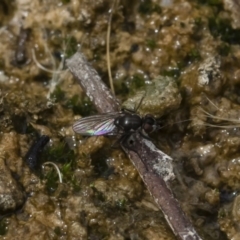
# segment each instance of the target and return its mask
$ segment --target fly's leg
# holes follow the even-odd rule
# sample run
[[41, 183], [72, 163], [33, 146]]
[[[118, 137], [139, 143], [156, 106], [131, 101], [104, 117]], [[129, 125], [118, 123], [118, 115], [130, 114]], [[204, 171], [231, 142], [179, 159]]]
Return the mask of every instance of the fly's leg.
[[147, 132], [146, 134], [144, 130], [140, 130], [139, 128], [139, 132], [142, 137], [148, 140], [152, 140], [151, 139], [147, 134]]
[[118, 145], [124, 141], [126, 138], [127, 140], [128, 135], [129, 136], [131, 135], [128, 133], [123, 133], [125, 134], [119, 133], [117, 136], [117, 140], [113, 142], [113, 145], [112, 143], [111, 148], [113, 148], [117, 149], [118, 147], [115, 146]]
[[122, 112], [126, 112], [134, 114], [136, 113], [135, 110], [128, 109], [124, 108], [121, 109]]
[[143, 101], [144, 97], [145, 99], [146, 93], [147, 92], [145, 92], [140, 101], [138, 105], [137, 106], [134, 111], [137, 112], [137, 111], [141, 105]]

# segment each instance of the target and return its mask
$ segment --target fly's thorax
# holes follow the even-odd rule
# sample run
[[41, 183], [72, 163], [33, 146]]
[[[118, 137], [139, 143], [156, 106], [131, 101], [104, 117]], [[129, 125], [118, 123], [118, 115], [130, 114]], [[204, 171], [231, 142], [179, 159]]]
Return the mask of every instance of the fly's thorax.
[[115, 126], [125, 132], [129, 132], [138, 130], [142, 125], [142, 118], [137, 114], [126, 113], [121, 116], [117, 117], [114, 122]]

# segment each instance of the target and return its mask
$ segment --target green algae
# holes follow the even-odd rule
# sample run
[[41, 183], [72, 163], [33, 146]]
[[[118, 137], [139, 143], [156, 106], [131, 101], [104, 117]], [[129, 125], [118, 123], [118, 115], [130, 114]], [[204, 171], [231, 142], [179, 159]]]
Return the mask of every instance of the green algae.
[[44, 178], [46, 179], [45, 188], [48, 193], [49, 194], [53, 194], [56, 190], [58, 186], [59, 180], [59, 178], [58, 174], [57, 174], [55, 169], [51, 169], [46, 175]]
[[71, 162], [72, 159], [74, 159], [74, 151], [69, 148], [67, 144], [63, 141], [59, 143], [58, 144], [51, 147], [48, 147], [43, 153], [42, 159], [44, 159], [44, 161], [51, 161], [56, 162], [63, 163], [63, 164]]
[[[72, 56], [78, 49], [78, 43], [76, 38], [72, 36], [70, 36], [65, 39], [66, 49], [64, 53], [65, 54], [65, 58], [68, 58]], [[63, 0], [67, 2], [69, 0]]]
[[217, 45], [217, 50], [219, 54], [219, 55], [227, 57], [225, 56], [228, 56], [231, 52], [231, 46], [229, 44], [225, 43], [221, 43], [218, 47]]
[[167, 69], [165, 69], [160, 72], [160, 75], [168, 77], [172, 77], [176, 79], [178, 79], [180, 77], [181, 73], [181, 69], [177, 67], [170, 67]]
[[233, 29], [230, 23], [230, 19], [224, 19], [220, 17], [211, 17], [210, 19], [209, 17], [208, 23], [209, 29], [211, 33], [215, 38], [220, 37], [221, 40], [227, 43], [232, 44], [239, 44], [240, 32], [240, 30], [238, 29]]
[[51, 93], [50, 98], [56, 103], [61, 103], [63, 107], [72, 110], [75, 115], [79, 115], [86, 116], [93, 114], [95, 111], [95, 109], [92, 103], [87, 96], [81, 96], [76, 94], [72, 96], [69, 98], [65, 95], [67, 95], [60, 85], [57, 85], [53, 93]]
[[66, 101], [65, 105], [68, 109], [72, 109], [73, 113], [77, 115], [86, 116], [93, 115], [91, 114], [95, 113], [95, 109], [92, 103], [89, 99], [88, 97], [84, 96], [82, 98], [78, 95], [74, 95], [74, 96]]
[[151, 50], [155, 50], [153, 49], [157, 48], [157, 44], [155, 40], [153, 39], [148, 39], [146, 43], [147, 47], [149, 47]]

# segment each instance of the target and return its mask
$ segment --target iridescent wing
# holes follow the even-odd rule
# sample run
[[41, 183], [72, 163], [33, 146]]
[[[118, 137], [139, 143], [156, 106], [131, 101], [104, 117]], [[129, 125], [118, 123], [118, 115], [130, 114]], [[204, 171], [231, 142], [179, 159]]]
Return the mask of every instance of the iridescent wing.
[[115, 126], [114, 121], [114, 120], [123, 113], [120, 112], [115, 112], [111, 113], [108, 113], [96, 115], [91, 116], [82, 118], [73, 124], [73, 129], [75, 132], [80, 134], [84, 136], [91, 136], [110, 135], [116, 135], [118, 131], [117, 127]]

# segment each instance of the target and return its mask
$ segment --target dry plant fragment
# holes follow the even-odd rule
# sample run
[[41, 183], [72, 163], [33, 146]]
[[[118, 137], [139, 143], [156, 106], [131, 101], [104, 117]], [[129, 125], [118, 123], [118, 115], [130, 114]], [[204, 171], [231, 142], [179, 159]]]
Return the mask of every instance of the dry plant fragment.
[[[164, 159], [172, 159], [159, 150], [157, 152], [155, 145], [150, 141], [143, 137], [140, 133], [136, 132], [121, 144], [134, 165], [137, 169], [140, 175], [158, 206], [164, 213], [165, 217], [176, 237], [183, 240], [199, 240], [201, 239], [183, 212], [178, 202], [174, 197], [167, 183], [162, 179], [169, 180], [173, 178], [173, 174], [171, 174], [171, 167], [165, 165], [166, 168], [164, 172], [160, 173], [156, 170], [156, 161], [161, 165], [161, 161], [166, 162]], [[95, 105], [99, 113], [111, 112], [118, 111], [119, 107], [118, 101], [101, 80], [97, 73], [87, 61], [85, 57], [82, 53], [78, 52], [66, 61], [68, 67], [90, 99]]]
[[113, 12], [115, 8], [118, 4], [118, 0], [114, 0], [111, 8], [109, 18], [107, 31], [106, 44], [106, 49], [107, 65], [108, 73], [110, 85], [111, 89], [113, 94], [115, 94], [115, 92], [113, 82], [111, 70], [111, 66], [110, 51], [110, 42], [111, 26]]
[[59, 179], [59, 183], [62, 183], [62, 176], [60, 171], [58, 167], [55, 163], [51, 162], [46, 162], [42, 165], [43, 169], [45, 165], [52, 165], [56, 170], [58, 174]]
[[117, 99], [109, 90], [106, 85], [102, 82], [100, 77], [96, 71], [88, 62], [83, 54], [78, 52], [71, 57], [71, 58], [67, 60], [67, 65], [72, 74], [73, 74], [84, 91], [89, 98], [94, 104], [99, 113], [114, 112], [119, 111], [120, 105]]

